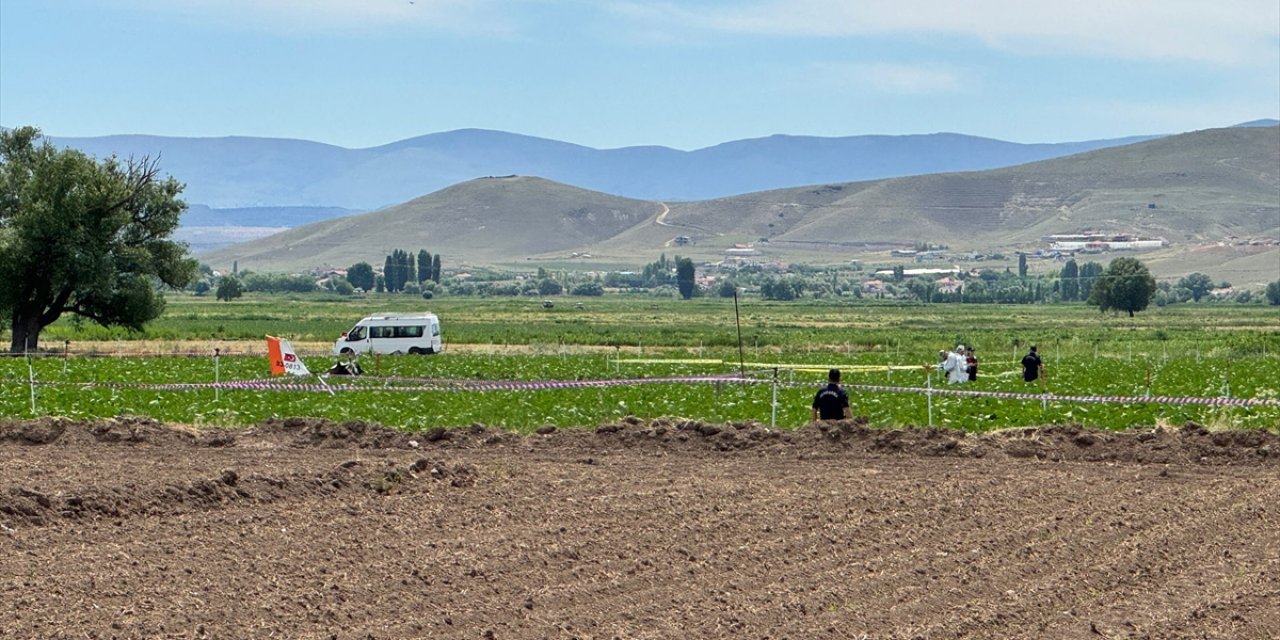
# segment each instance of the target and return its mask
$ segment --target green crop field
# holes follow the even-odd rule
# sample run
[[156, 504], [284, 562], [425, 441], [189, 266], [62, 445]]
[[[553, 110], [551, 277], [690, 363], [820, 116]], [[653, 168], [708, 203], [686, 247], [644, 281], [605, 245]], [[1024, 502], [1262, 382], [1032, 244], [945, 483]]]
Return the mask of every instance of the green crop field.
[[[550, 310], [534, 299], [445, 299], [426, 301], [392, 295], [359, 299], [301, 295], [257, 297], [226, 303], [186, 297], [172, 297], [166, 314], [140, 335], [59, 321], [41, 339], [53, 356], [0, 359], [0, 416], [62, 415], [77, 418], [144, 415], [171, 422], [227, 426], [251, 424], [270, 417], [319, 416], [417, 429], [478, 423], [524, 431], [547, 425], [570, 427], [592, 426], [626, 416], [687, 418], [719, 423], [774, 420], [773, 394], [777, 391], [776, 425], [789, 429], [807, 421], [809, 401], [829, 366], [845, 369], [845, 384], [945, 388], [931, 368], [938, 350], [961, 343], [977, 346], [980, 377], [963, 390], [1084, 396], [1280, 398], [1280, 315], [1274, 307], [1188, 305], [1152, 309], [1133, 318], [1105, 315], [1085, 306], [887, 305], [833, 301], [764, 302], [742, 299], [736, 316], [733, 299], [707, 298], [685, 301], [647, 297], [557, 298]], [[1098, 403], [933, 395], [931, 411], [925, 394], [852, 390], [854, 411], [879, 426], [934, 425], [977, 430], [1059, 423], [1115, 428], [1196, 422], [1213, 427], [1280, 428], [1280, 406], [1226, 407], [1146, 403]], [[447, 352], [437, 356], [364, 357], [365, 377], [329, 381], [358, 388], [337, 391], [191, 388], [165, 389], [153, 385], [258, 380], [269, 377], [264, 355], [222, 355], [214, 365], [212, 346], [253, 345], [264, 354], [266, 333], [292, 339], [312, 371], [322, 371], [335, 361], [326, 349], [342, 331], [370, 312], [428, 310], [440, 315]], [[736, 373], [754, 371], [759, 383], [676, 382], [559, 389], [440, 390], [441, 380], [539, 382], [655, 378]], [[1016, 363], [1029, 344], [1038, 344], [1049, 368], [1045, 386], [1023, 384]], [[69, 340], [71, 353], [137, 353], [119, 346], [142, 340], [167, 356], [57, 357]], [[165, 341], [209, 344], [210, 348], [178, 357]]]

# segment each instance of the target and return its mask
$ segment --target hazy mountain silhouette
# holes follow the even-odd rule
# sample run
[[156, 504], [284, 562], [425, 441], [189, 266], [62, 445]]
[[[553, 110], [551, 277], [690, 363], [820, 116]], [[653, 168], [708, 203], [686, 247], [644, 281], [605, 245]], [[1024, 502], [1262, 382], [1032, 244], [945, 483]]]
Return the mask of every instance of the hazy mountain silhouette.
[[187, 202], [218, 208], [291, 207], [336, 207], [366, 210], [392, 205], [474, 178], [505, 175], [534, 175], [587, 189], [630, 198], [661, 200], [698, 200], [794, 186], [1004, 167], [1135, 142], [1155, 136], [1046, 144], [1022, 144], [951, 133], [894, 136], [870, 135], [831, 138], [781, 135], [730, 142], [689, 152], [654, 145], [603, 150], [552, 140], [490, 130], [466, 129], [426, 135], [366, 149], [350, 149], [302, 140], [245, 137], [195, 138], [126, 135], [86, 138], [50, 138], [56, 144], [77, 148], [96, 156], [149, 156], [160, 159], [161, 169], [185, 183]]

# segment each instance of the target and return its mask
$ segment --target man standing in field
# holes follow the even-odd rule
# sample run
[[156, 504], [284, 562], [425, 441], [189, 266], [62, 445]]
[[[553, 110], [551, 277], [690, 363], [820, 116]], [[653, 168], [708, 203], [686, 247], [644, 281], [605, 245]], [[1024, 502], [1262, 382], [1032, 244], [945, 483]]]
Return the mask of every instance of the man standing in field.
[[840, 387], [841, 371], [834, 368], [829, 370], [828, 377], [828, 384], [818, 391], [813, 401], [811, 411], [812, 421], [825, 420], [839, 420], [852, 418], [850, 404], [847, 392]]
[[1043, 373], [1044, 366], [1042, 361], [1037, 352], [1037, 347], [1033, 344], [1030, 348], [1029, 353], [1022, 358], [1021, 362], [1025, 382], [1032, 382], [1038, 379]]

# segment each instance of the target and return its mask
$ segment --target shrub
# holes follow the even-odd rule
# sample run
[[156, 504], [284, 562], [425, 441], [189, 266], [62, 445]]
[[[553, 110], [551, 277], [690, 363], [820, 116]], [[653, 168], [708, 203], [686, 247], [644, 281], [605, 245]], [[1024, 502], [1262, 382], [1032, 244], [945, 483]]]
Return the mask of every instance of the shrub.
[[598, 282], [590, 282], [574, 286], [570, 293], [576, 296], [602, 296], [604, 292], [603, 286]]

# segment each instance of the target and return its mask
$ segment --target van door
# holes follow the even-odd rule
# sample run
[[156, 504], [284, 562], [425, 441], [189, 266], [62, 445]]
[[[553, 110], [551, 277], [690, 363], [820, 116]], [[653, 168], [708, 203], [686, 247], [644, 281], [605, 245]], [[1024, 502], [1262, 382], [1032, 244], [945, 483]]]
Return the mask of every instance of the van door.
[[334, 350], [335, 355], [339, 355], [345, 353], [356, 353], [368, 351], [368, 346], [366, 338], [366, 326], [362, 324], [358, 324], [347, 332], [335, 343]]

